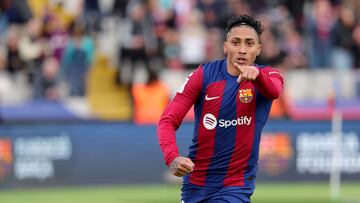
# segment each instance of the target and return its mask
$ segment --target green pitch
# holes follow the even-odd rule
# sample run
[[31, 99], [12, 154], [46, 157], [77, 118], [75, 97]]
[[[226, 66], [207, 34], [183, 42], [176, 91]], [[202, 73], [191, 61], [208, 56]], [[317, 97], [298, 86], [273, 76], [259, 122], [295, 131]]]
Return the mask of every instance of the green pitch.
[[[108, 186], [86, 187], [53, 188], [47, 189], [27, 189], [5, 190], [0, 190], [0, 202], [3, 203], [178, 203], [180, 187], [172, 185], [138, 185], [136, 186]], [[258, 184], [252, 199], [252, 203], [327, 203], [331, 202], [329, 198], [329, 188], [327, 183], [306, 183], [284, 184]], [[344, 183], [341, 189], [341, 199], [337, 202], [346, 203], [360, 203], [360, 183]]]

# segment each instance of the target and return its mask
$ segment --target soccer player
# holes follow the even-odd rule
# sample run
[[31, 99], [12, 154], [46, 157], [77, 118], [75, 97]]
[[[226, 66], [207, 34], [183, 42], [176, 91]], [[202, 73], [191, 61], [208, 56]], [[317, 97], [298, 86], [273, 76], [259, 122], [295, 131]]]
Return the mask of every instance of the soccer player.
[[[262, 130], [268, 118], [272, 100], [276, 99], [281, 95], [283, 88], [283, 77], [279, 71], [268, 66], [254, 64], [255, 59], [260, 53], [261, 48], [260, 35], [264, 30], [260, 22], [246, 15], [230, 18], [226, 31], [226, 37], [222, 47], [227, 59], [208, 62], [201, 65], [189, 75], [185, 82], [163, 113], [157, 129], [158, 140], [166, 163], [174, 176], [183, 177], [183, 182], [181, 198], [181, 203], [195, 203], [250, 202], [250, 197], [254, 191], [260, 140]], [[175, 133], [186, 114], [194, 103], [195, 121], [192, 144], [189, 148], [189, 154], [186, 158], [178, 154]]]

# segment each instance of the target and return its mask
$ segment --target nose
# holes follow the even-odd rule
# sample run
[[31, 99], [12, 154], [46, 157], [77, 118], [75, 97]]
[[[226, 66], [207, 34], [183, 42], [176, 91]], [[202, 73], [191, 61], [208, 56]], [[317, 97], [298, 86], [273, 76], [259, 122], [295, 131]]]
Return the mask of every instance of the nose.
[[239, 54], [246, 54], [247, 53], [245, 44], [241, 43], [238, 50]]

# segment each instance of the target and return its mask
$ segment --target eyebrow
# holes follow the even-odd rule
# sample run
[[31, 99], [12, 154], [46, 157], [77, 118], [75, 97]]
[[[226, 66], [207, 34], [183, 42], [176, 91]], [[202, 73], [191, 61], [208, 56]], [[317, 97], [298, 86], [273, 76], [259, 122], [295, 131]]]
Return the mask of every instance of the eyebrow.
[[[232, 32], [228, 32], [226, 36], [225, 41], [226, 41], [231, 38], [229, 38], [229, 37], [231, 33]], [[252, 37], [248, 38], [245, 38], [245, 40], [253, 40], [257, 41], [256, 38]], [[260, 45], [260, 38], [258, 35], [257, 39], [258, 37], [258, 42]], [[234, 36], [234, 38], [239, 39], [244, 39], [242, 38], [241, 38]]]
[[[239, 25], [239, 27], [242, 26], [246, 26], [251, 28], [254, 29], [255, 33], [257, 34], [257, 38], [260, 45], [260, 35], [256, 32], [255, 28], [252, 27], [244, 24], [240, 24], [242, 25]], [[236, 26], [232, 27], [231, 30], [230, 28], [226, 35], [225, 40], [225, 41], [230, 37], [228, 36], [232, 33], [231, 32], [235, 27]], [[255, 39], [256, 38], [252, 38], [250, 39]], [[249, 39], [251, 38], [247, 38]]]
[[256, 39], [252, 37], [250, 38], [245, 38], [233, 37], [235, 38], [231, 38], [235, 40], [239, 40], [252, 41], [256, 41]]

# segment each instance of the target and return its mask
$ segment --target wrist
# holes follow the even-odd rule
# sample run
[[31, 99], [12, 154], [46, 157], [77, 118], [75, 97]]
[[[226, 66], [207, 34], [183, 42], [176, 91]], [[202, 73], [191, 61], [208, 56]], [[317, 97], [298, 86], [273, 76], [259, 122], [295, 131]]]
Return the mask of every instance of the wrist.
[[175, 154], [173, 155], [168, 157], [166, 161], [166, 165], [169, 167], [172, 162], [173, 162], [175, 158], [179, 157], [179, 155]]

